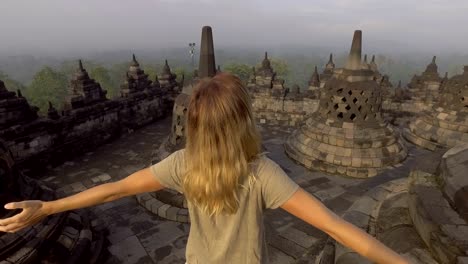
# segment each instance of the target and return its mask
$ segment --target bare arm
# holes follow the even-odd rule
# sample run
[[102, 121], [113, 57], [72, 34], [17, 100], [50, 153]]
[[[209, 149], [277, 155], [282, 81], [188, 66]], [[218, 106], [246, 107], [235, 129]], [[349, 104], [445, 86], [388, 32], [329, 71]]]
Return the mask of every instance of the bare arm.
[[5, 205], [5, 209], [23, 209], [22, 212], [9, 218], [0, 220], [0, 232], [15, 232], [23, 228], [34, 224], [49, 215], [57, 213], [96, 205], [115, 200], [123, 197], [151, 191], [156, 191], [164, 188], [155, 178], [148, 167], [132, 174], [124, 179], [114, 182], [99, 185], [74, 195], [53, 201], [44, 202], [42, 201], [27, 201], [11, 203]]
[[404, 258], [359, 228], [343, 220], [327, 208], [319, 201], [300, 187], [299, 190], [286, 202], [281, 206], [283, 209], [310, 224], [320, 229], [328, 234], [340, 243], [352, 249], [363, 256], [377, 263], [383, 264], [390, 263], [388, 264], [409, 263]]

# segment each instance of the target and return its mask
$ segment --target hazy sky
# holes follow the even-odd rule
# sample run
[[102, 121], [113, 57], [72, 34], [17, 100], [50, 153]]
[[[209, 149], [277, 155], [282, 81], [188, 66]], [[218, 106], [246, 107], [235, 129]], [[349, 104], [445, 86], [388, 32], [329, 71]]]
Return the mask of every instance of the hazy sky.
[[444, 50], [468, 53], [468, 0], [330, 0], [324, 1], [308, 0], [49, 0], [0, 0], [0, 53], [14, 54], [43, 52], [52, 53], [113, 50], [120, 49], [142, 49], [179, 46], [184, 46], [189, 42], [199, 43], [201, 28], [204, 24], [213, 26], [215, 47], [230, 45], [249, 46], [278, 46], [299, 45], [324, 46], [331, 45], [349, 47], [354, 29], [363, 29], [364, 44], [373, 49], [389, 48], [443, 52]]

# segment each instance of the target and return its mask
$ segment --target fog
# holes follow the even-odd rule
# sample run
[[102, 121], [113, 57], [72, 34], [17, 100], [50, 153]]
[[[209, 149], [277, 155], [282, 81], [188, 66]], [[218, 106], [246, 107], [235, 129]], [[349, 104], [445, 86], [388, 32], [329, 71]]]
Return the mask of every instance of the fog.
[[210, 24], [213, 28], [215, 47], [258, 48], [284, 50], [308, 47], [319, 47], [330, 52], [348, 50], [354, 29], [363, 29], [364, 50], [371, 52], [389, 52], [393, 53], [420, 52], [440, 54], [460, 52], [466, 54], [468, 45], [468, 0], [441, 1], [437, 0], [418, 1], [414, 0], [331, 0], [327, 1], [305, 0], [145, 0], [132, 1], [124, 0], [0, 0], [0, 55], [7, 56], [28, 54], [62, 56], [123, 50], [153, 50], [176, 47], [183, 48], [190, 42], [199, 43], [202, 26]]

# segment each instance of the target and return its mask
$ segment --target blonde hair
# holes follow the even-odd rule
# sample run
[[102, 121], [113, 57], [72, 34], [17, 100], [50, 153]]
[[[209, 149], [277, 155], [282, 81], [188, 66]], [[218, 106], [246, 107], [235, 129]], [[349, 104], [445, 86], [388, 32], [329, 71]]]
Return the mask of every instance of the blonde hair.
[[187, 170], [183, 183], [185, 197], [204, 212], [211, 216], [223, 213], [234, 214], [238, 209], [239, 205], [238, 192], [242, 183], [252, 183], [248, 178], [251, 174], [249, 164], [257, 158], [261, 149], [261, 137], [254, 120], [249, 93], [238, 77], [225, 73], [221, 73], [210, 79], [202, 79], [192, 93], [188, 108], [186, 122], [186, 142], [185, 151], [187, 166]]

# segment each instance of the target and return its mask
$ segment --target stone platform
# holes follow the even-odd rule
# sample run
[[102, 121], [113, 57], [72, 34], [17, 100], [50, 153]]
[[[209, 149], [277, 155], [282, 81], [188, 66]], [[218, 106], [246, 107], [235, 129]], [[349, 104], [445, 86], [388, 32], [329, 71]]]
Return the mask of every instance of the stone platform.
[[[130, 197], [92, 208], [92, 228], [108, 232], [108, 254], [104, 263], [185, 263], [185, 250], [190, 224], [167, 220], [156, 215], [139, 205], [136, 197]], [[71, 194], [102, 183], [117, 180], [149, 165], [153, 152], [159, 147], [171, 128], [171, 117], [125, 136], [92, 152], [49, 171], [44, 178], [47, 182], [58, 184], [63, 192]], [[292, 129], [273, 127], [262, 127], [265, 148], [270, 152], [268, 156], [280, 165], [300, 186], [320, 199], [332, 210], [341, 215], [358, 199], [365, 193], [380, 184], [407, 176], [412, 168], [419, 166], [432, 167], [440, 157], [435, 153], [410, 146], [408, 150], [409, 156], [402, 164], [393, 166], [377, 177], [366, 179], [351, 179], [308, 170], [294, 162], [285, 155], [283, 144]], [[267, 230], [267, 238], [272, 264], [297, 263], [313, 263], [327, 242], [327, 235], [313, 227], [281, 210], [281, 209], [265, 211], [265, 219]]]

